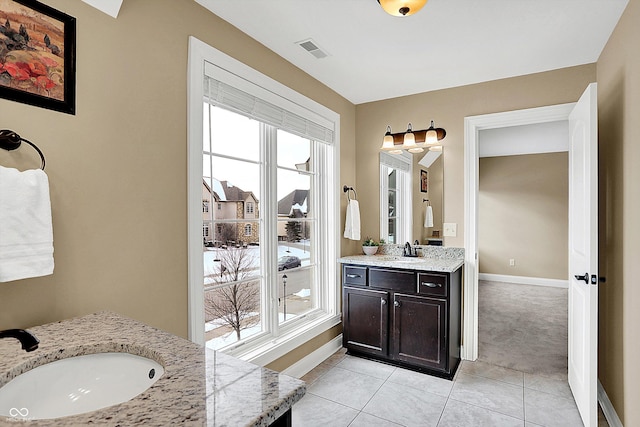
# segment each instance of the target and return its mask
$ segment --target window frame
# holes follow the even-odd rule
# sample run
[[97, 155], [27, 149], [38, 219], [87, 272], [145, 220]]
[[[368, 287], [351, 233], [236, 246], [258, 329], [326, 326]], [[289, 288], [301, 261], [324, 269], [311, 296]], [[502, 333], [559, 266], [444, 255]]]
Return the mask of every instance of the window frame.
[[[188, 106], [188, 213], [189, 219], [188, 234], [189, 337], [192, 341], [204, 345], [204, 305], [202, 251], [202, 211], [201, 204], [204, 77], [204, 69], [212, 64], [229, 73], [231, 81], [224, 83], [242, 86], [240, 90], [256, 90], [256, 94], [273, 103], [283, 102], [299, 115], [309, 111], [310, 117], [319, 117], [333, 126], [334, 139], [328, 152], [333, 153], [331, 159], [325, 159], [319, 169], [323, 171], [321, 191], [328, 196], [322, 214], [327, 223], [327, 243], [318, 257], [319, 283], [325, 284], [320, 297], [327, 312], [293, 327], [288, 324], [275, 326], [275, 330], [281, 332], [275, 336], [268, 332], [262, 339], [234, 347], [230, 354], [263, 365], [277, 359], [321, 333], [340, 323], [340, 277], [337, 262], [340, 240], [339, 223], [339, 192], [334, 190], [339, 184], [340, 118], [338, 114], [193, 37], [189, 37]], [[277, 273], [277, 250], [273, 247], [265, 260], [273, 271], [267, 271], [267, 275]], [[269, 233], [277, 244], [277, 230], [267, 230], [261, 226], [261, 233]], [[277, 296], [270, 295], [271, 304], [277, 304]], [[194, 209], [194, 200], [198, 200], [197, 209]], [[262, 197], [268, 196], [266, 190]]]

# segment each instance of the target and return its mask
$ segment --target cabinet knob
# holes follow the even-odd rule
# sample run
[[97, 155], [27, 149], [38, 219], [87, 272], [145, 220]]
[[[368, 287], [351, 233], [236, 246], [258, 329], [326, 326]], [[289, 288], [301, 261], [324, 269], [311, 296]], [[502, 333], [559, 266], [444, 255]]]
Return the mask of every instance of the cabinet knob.
[[386, 299], [382, 298], [381, 299], [381, 305], [386, 305], [387, 302]]
[[395, 300], [397, 301], [394, 301], [394, 306], [396, 307], [400, 307], [400, 305], [401, 305], [399, 301]]

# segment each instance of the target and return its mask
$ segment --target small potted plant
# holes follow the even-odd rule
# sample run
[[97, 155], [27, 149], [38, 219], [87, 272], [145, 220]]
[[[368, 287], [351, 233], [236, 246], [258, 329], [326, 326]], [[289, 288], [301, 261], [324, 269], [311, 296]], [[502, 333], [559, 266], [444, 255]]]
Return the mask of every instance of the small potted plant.
[[379, 244], [379, 243], [369, 237], [366, 237], [368, 238], [364, 240], [362, 247], [363, 251], [366, 255], [373, 255], [377, 252]]

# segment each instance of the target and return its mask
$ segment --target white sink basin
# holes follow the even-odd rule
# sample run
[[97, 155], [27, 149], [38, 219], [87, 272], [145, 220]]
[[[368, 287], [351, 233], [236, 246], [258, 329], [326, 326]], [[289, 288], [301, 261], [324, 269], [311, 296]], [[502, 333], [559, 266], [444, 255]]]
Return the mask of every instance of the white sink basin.
[[126, 353], [100, 353], [67, 358], [37, 367], [18, 376], [0, 389], [0, 416], [11, 417], [19, 419], [50, 419], [89, 412], [130, 400], [146, 390], [164, 374], [164, 368], [154, 360]]

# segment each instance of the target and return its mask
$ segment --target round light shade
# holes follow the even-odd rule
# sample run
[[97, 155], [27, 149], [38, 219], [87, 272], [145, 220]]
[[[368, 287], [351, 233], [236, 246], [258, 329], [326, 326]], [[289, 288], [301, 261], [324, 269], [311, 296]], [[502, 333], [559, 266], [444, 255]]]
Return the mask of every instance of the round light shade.
[[381, 6], [388, 14], [399, 17], [412, 15], [420, 10], [427, 2], [427, 0], [377, 0]]
[[437, 144], [438, 142], [437, 131], [434, 126], [434, 122], [432, 119], [430, 127], [427, 130], [426, 134], [425, 135], [425, 143], [428, 145]]
[[429, 145], [438, 143], [437, 132], [435, 129], [431, 128], [426, 132], [425, 139], [425, 143]]
[[385, 134], [381, 148], [382, 149], [393, 149], [394, 147], [394, 140], [392, 135], [390, 126], [387, 127], [387, 131]]
[[394, 141], [392, 136], [386, 136], [383, 138], [383, 142], [381, 148], [382, 149], [392, 149], [394, 146]]
[[402, 148], [406, 149], [410, 148], [414, 148], [416, 145], [414, 132], [413, 134], [412, 130], [412, 126], [409, 122], [408, 127], [406, 132], [404, 135]]

